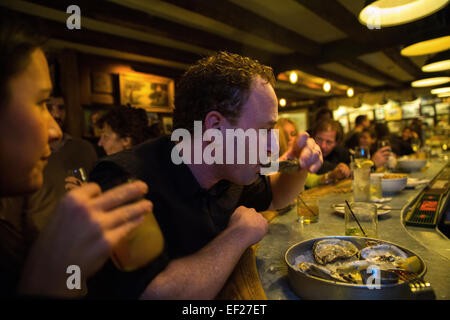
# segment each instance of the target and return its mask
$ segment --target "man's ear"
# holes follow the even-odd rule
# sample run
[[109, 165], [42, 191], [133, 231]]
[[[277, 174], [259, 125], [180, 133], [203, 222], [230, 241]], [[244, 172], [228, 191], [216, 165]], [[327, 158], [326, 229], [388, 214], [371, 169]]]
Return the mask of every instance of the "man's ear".
[[225, 118], [220, 112], [216, 111], [211, 111], [206, 115], [204, 123], [204, 129], [205, 131], [209, 129], [216, 129], [221, 130], [226, 123], [226, 119]]
[[124, 137], [126, 138], [121, 138], [122, 145], [123, 145], [125, 149], [128, 149], [132, 147], [132, 141], [131, 137]]

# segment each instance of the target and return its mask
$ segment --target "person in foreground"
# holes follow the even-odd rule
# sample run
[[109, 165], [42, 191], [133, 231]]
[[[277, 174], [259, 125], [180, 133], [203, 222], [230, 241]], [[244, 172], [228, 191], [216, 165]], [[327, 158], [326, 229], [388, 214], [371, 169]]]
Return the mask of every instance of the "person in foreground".
[[[267, 154], [276, 153], [277, 145], [259, 135], [252, 141], [249, 137], [239, 141], [236, 137], [228, 141], [227, 133], [263, 131], [271, 138], [275, 134], [273, 128], [277, 119], [277, 98], [274, 91], [275, 79], [271, 68], [263, 65], [252, 59], [225, 52], [220, 52], [209, 57], [202, 59], [188, 69], [179, 82], [176, 91], [174, 117], [174, 132], [171, 137], [162, 137], [109, 157], [100, 162], [91, 173], [90, 179], [107, 189], [131, 177], [136, 177], [149, 184], [149, 191], [146, 197], [154, 203], [154, 213], [163, 233], [170, 262], [165, 269], [154, 278], [141, 294], [141, 299], [214, 299], [221, 289], [245, 250], [262, 239], [268, 229], [268, 222], [259, 212], [270, 209], [282, 208], [289, 204], [303, 188], [307, 173], [318, 171], [323, 161], [320, 149], [307, 133], [300, 133], [283, 157], [299, 159], [300, 166], [297, 172], [291, 174], [279, 173], [268, 176], [260, 175], [262, 165]], [[115, 269], [109, 262], [99, 274], [97, 285], [105, 289], [112, 278], [116, 281], [127, 276]], [[248, 160], [254, 153], [252, 146], [266, 147], [266, 154], [259, 154], [253, 163]], [[246, 157], [246, 162], [237, 162], [240, 149]], [[206, 154], [212, 156], [215, 161], [208, 161]], [[212, 133], [214, 137], [207, 138], [207, 133]]]
[[[137, 199], [147, 192], [147, 187], [142, 181], [118, 187], [105, 193], [93, 182], [68, 193], [63, 199], [42, 232], [38, 234], [31, 218], [22, 214], [12, 215], [3, 204], [10, 197], [24, 196], [39, 189], [43, 182], [43, 170], [51, 153], [49, 144], [60, 139], [62, 134], [60, 129], [48, 111], [46, 105], [52, 89], [47, 60], [41, 48], [43, 41], [31, 28], [20, 22], [17, 17], [7, 12], [0, 11], [0, 104], [0, 296], [5, 297], [21, 296], [33, 297], [37, 296], [67, 298], [82, 297], [86, 292], [86, 279], [99, 270], [107, 259], [113, 246], [131, 230], [141, 223], [144, 212], [151, 210], [152, 204], [146, 199], [131, 205], [123, 204]], [[72, 265], [77, 265], [81, 271], [81, 288], [72, 290], [67, 287], [67, 268]]]

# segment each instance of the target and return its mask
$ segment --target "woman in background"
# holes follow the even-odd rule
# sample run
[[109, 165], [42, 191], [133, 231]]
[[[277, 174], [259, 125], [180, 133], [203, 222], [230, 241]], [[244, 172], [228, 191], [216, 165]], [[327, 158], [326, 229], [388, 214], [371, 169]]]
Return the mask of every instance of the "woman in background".
[[298, 134], [298, 130], [295, 122], [287, 118], [281, 118], [275, 123], [274, 129], [279, 130], [279, 155], [282, 156], [295, 142], [296, 138]]
[[151, 130], [148, 126], [148, 120], [147, 115], [144, 109], [127, 106], [115, 106], [112, 110], [107, 113], [97, 121], [97, 126], [103, 130], [98, 145], [104, 149], [106, 154], [109, 155], [131, 148], [131, 147], [141, 143], [150, 138], [154, 138], [156, 137], [151, 135]]

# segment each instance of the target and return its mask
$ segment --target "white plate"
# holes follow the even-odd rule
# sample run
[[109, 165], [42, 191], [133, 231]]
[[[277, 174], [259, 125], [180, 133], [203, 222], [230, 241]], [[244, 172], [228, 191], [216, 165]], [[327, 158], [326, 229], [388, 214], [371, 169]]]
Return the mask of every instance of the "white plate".
[[422, 184], [428, 183], [431, 181], [428, 179], [424, 179], [408, 178], [407, 181], [406, 187], [411, 187], [409, 188], [415, 187]]
[[392, 200], [392, 197], [389, 197], [385, 198], [379, 198], [371, 199], [370, 202], [379, 203], [379, 204], [382, 203], [388, 202]]
[[[388, 214], [391, 212], [391, 207], [389, 206], [384, 206], [381, 204], [378, 203], [374, 205], [378, 206], [377, 207], [377, 215], [380, 216]], [[346, 204], [340, 204], [333, 204], [332, 207], [334, 210], [338, 215], [343, 216], [345, 213], [345, 208]]]

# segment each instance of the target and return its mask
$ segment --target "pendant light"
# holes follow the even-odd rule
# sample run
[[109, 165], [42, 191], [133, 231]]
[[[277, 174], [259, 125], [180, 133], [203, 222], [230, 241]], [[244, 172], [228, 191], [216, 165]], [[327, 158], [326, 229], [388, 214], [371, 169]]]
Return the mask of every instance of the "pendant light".
[[434, 13], [446, 6], [450, 1], [450, 0], [379, 0], [375, 1], [366, 1], [366, 5], [359, 14], [359, 21], [371, 29], [376, 28], [395, 26], [418, 20]]

